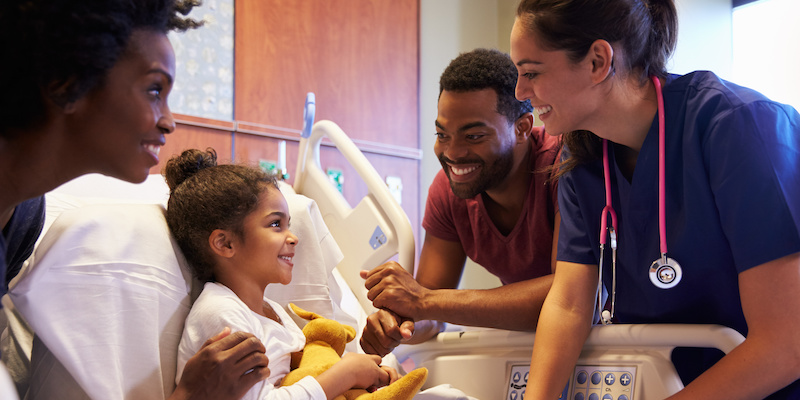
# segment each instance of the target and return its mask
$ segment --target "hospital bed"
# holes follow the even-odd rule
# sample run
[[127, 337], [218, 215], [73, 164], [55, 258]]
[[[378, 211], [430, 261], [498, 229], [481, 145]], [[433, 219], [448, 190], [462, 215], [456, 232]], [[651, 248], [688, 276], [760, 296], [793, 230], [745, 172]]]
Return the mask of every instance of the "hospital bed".
[[[200, 285], [191, 278], [184, 260], [170, 236], [162, 214], [168, 193], [161, 176], [151, 176], [144, 184], [132, 185], [99, 176], [85, 176], [48, 195], [47, 230], [23, 274], [15, 281], [5, 311], [20, 321], [10, 323], [11, 330], [36, 332], [22, 358], [28, 357], [31, 374], [27, 398], [164, 399], [174, 388], [176, 350], [184, 320]], [[281, 186], [289, 204], [295, 232], [301, 240], [294, 263], [304, 268], [296, 268], [292, 285], [269, 287], [266, 295], [284, 305], [291, 300], [305, 308], [360, 328], [371, 309], [357, 271], [375, 266], [398, 253], [400, 263], [411, 270], [414, 264], [414, 240], [409, 221], [372, 167], [337, 125], [327, 120], [313, 124], [306, 118], [294, 187]], [[703, 326], [620, 325], [593, 329], [572, 377], [565, 387], [563, 399], [661, 399], [683, 387], [668, 359], [670, 350], [676, 346], [716, 347], [727, 352], [744, 339], [739, 334], [726, 328]], [[523, 399], [533, 334], [486, 329], [454, 328], [425, 344], [399, 347], [393, 354], [401, 361], [430, 369], [426, 388], [450, 383], [475, 399]], [[352, 208], [329, 182], [319, 166], [319, 145], [324, 136], [334, 143], [355, 167], [369, 188], [369, 194]]]

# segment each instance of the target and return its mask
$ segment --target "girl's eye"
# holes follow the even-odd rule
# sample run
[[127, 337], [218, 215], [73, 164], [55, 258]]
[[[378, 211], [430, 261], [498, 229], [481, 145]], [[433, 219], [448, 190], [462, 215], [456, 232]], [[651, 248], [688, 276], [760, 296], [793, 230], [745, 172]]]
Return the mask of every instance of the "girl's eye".
[[270, 222], [269, 227], [279, 228], [281, 227], [281, 223], [280, 220], [278, 220]]
[[524, 73], [523, 76], [524, 77], [529, 80], [534, 79], [537, 75], [538, 77], [538, 73], [532, 72], [527, 72], [529, 73]]

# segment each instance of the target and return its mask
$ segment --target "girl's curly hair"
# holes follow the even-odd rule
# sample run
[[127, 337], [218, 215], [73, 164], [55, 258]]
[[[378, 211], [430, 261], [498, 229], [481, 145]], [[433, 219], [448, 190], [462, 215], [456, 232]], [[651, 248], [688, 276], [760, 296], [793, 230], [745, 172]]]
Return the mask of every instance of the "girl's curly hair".
[[209, 148], [205, 151], [194, 149], [184, 151], [181, 155], [173, 157], [167, 162], [163, 172], [170, 190], [166, 219], [171, 232], [182, 251], [196, 277], [204, 282], [213, 280], [213, 257], [208, 242], [209, 235], [216, 229], [226, 229], [241, 237], [243, 233], [243, 222], [246, 216], [258, 208], [260, 195], [266, 190], [278, 188], [275, 176], [254, 167], [233, 164], [217, 165], [217, 156], [215, 151]]

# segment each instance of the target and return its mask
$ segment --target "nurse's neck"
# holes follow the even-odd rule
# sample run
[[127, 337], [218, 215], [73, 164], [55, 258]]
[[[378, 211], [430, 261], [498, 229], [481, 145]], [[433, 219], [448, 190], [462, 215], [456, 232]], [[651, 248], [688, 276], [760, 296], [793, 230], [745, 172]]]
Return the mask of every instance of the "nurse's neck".
[[649, 80], [643, 85], [631, 82], [630, 77], [625, 84], [620, 84], [615, 86], [610, 97], [610, 103], [607, 109], [611, 111], [606, 120], [604, 135], [598, 135], [607, 138], [612, 142], [616, 143], [615, 150], [616, 160], [622, 172], [630, 181], [636, 165], [636, 160], [655, 117], [657, 112], [657, 98], [653, 83]]

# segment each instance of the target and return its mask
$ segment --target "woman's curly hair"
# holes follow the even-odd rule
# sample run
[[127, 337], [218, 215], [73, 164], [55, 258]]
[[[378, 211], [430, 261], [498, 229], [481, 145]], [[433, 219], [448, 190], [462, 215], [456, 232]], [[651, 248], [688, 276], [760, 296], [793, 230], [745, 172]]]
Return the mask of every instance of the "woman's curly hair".
[[200, 4], [200, 0], [3, 0], [0, 4], [0, 48], [6, 53], [0, 67], [0, 92], [5, 93], [0, 103], [0, 137], [9, 138], [11, 129], [29, 129], [45, 119], [45, 102], [48, 98], [61, 107], [80, 98], [100, 83], [122, 54], [134, 30], [144, 29], [166, 33], [172, 30], [182, 31], [200, 26], [201, 22], [185, 18], [192, 8]]

